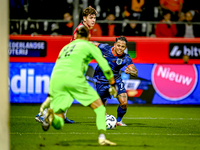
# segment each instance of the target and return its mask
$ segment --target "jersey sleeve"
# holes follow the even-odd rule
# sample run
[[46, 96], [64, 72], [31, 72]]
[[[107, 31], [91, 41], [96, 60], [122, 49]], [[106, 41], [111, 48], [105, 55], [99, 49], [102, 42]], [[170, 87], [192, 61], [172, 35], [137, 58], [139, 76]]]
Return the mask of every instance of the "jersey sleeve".
[[94, 45], [90, 43], [91, 45], [91, 54], [97, 62], [99, 66], [103, 72], [107, 80], [111, 79], [114, 75], [112, 70], [109, 65], [107, 61], [103, 56], [99, 48], [98, 48]]
[[128, 54], [126, 54], [126, 58], [127, 62], [126, 63], [126, 67], [130, 67], [130, 66], [134, 65], [132, 61], [132, 60]]
[[107, 45], [109, 44], [104, 44], [100, 43], [98, 46], [99, 49], [103, 52], [105, 52], [109, 50], [112, 46]]

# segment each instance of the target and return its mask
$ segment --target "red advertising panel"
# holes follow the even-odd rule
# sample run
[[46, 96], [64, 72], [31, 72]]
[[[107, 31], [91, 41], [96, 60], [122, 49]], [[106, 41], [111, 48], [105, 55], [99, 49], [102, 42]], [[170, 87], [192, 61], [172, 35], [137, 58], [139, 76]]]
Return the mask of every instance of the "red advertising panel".
[[[185, 39], [187, 38], [151, 38], [131, 37], [127, 37], [128, 42], [133, 43], [135, 48], [136, 57], [132, 59], [134, 63], [147, 63], [170, 64], [183, 64], [182, 55], [189, 55], [190, 59], [188, 63], [191, 64], [200, 64], [200, 48], [199, 44], [200, 42], [200, 38], [194, 38], [196, 39], [191, 38]], [[55, 62], [56, 58], [57, 58], [58, 54], [62, 47], [70, 42], [71, 36], [16, 36], [12, 35], [10, 38], [9, 50], [10, 58], [10, 62]], [[46, 53], [42, 55], [44, 57], [19, 57], [21, 56], [16, 57], [15, 53], [19, 53], [19, 45], [13, 47], [12, 42], [19, 44], [19, 41], [26, 43], [35, 41], [46, 42]], [[94, 41], [114, 42], [117, 37], [92, 37], [91, 40]], [[128, 48], [132, 53], [133, 47]], [[15, 57], [11, 56], [15, 54]], [[27, 47], [22, 47], [25, 49]]]

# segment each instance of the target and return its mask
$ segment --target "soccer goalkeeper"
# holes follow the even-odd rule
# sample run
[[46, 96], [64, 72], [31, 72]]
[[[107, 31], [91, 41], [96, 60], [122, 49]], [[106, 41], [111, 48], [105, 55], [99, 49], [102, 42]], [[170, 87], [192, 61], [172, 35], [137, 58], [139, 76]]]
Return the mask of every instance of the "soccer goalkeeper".
[[[76, 39], [77, 35], [76, 30], [77, 32], [78, 27], [81, 25], [83, 25], [87, 27], [89, 31], [89, 37], [91, 37], [92, 29], [96, 21], [96, 19], [97, 11], [93, 8], [90, 6], [86, 8], [85, 8], [82, 13], [83, 17], [83, 22], [80, 23], [76, 28], [73, 33], [72, 38], [70, 41], [74, 41]], [[43, 115], [40, 113], [39, 113], [35, 116], [35, 120], [41, 123], [43, 122], [44, 114], [46, 113], [46, 109]], [[74, 120], [71, 120], [66, 117], [67, 111], [67, 109], [64, 115], [65, 115], [65, 123], [74, 123]], [[45, 101], [48, 101], [46, 102], [50, 101], [49, 97], [49, 93]], [[42, 110], [42, 107], [41, 108]]]
[[[116, 144], [106, 139], [105, 134], [106, 129], [105, 108], [98, 94], [88, 83], [84, 75], [85, 71], [87, 70], [88, 64], [94, 58], [98, 63], [108, 81], [111, 86], [110, 90], [111, 94], [116, 95], [117, 91], [114, 86], [115, 82], [113, 73], [107, 62], [103, 57], [100, 50], [92, 44], [88, 42], [89, 38], [89, 33], [88, 28], [82, 25], [78, 27], [77, 34], [77, 39], [62, 48], [60, 52], [51, 76], [49, 88], [49, 92], [50, 98], [42, 104], [43, 106], [41, 110], [48, 108], [42, 126], [43, 130], [47, 131], [51, 125], [56, 129], [61, 129], [64, 125], [64, 112], [71, 106], [74, 99], [78, 101], [84, 106], [89, 106], [93, 109], [96, 114], [96, 124], [99, 134], [98, 141], [100, 145], [116, 145]], [[50, 103], [50, 109], [48, 107]]]

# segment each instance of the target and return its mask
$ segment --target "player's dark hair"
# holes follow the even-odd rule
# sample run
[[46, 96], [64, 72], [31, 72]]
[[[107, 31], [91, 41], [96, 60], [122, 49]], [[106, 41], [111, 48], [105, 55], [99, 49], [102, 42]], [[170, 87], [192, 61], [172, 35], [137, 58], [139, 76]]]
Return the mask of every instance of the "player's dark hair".
[[79, 37], [88, 37], [89, 33], [89, 31], [87, 27], [83, 25], [82, 25], [80, 26], [79, 26], [77, 30], [77, 34], [81, 36]]
[[116, 38], [116, 43], [118, 40], [125, 41], [127, 45], [128, 40], [127, 42], [127, 39], [123, 36], [119, 36], [121, 37]]
[[88, 7], [84, 9], [82, 13], [82, 16], [85, 17], [89, 15], [90, 14], [91, 15], [92, 14], [96, 15], [97, 13], [95, 9], [91, 7]]

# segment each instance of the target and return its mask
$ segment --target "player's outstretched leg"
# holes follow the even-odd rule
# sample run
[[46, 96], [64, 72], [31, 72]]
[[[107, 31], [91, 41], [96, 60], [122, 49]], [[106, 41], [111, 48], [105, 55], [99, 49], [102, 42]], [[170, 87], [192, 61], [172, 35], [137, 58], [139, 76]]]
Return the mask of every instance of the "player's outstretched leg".
[[126, 113], [127, 109], [123, 109], [119, 104], [117, 111], [117, 125], [120, 126], [128, 126], [126, 124], [122, 122], [122, 119], [123, 117]]
[[[40, 113], [39, 113], [35, 116], [35, 120], [40, 123], [42, 123], [44, 119], [45, 115], [47, 111], [47, 110], [46, 108], [43, 112], [43, 116], [40, 111]], [[64, 114], [65, 120], [64, 118], [65, 123], [70, 123], [71, 124], [75, 122], [74, 120], [71, 120], [66, 117], [66, 114], [67, 110]]]

